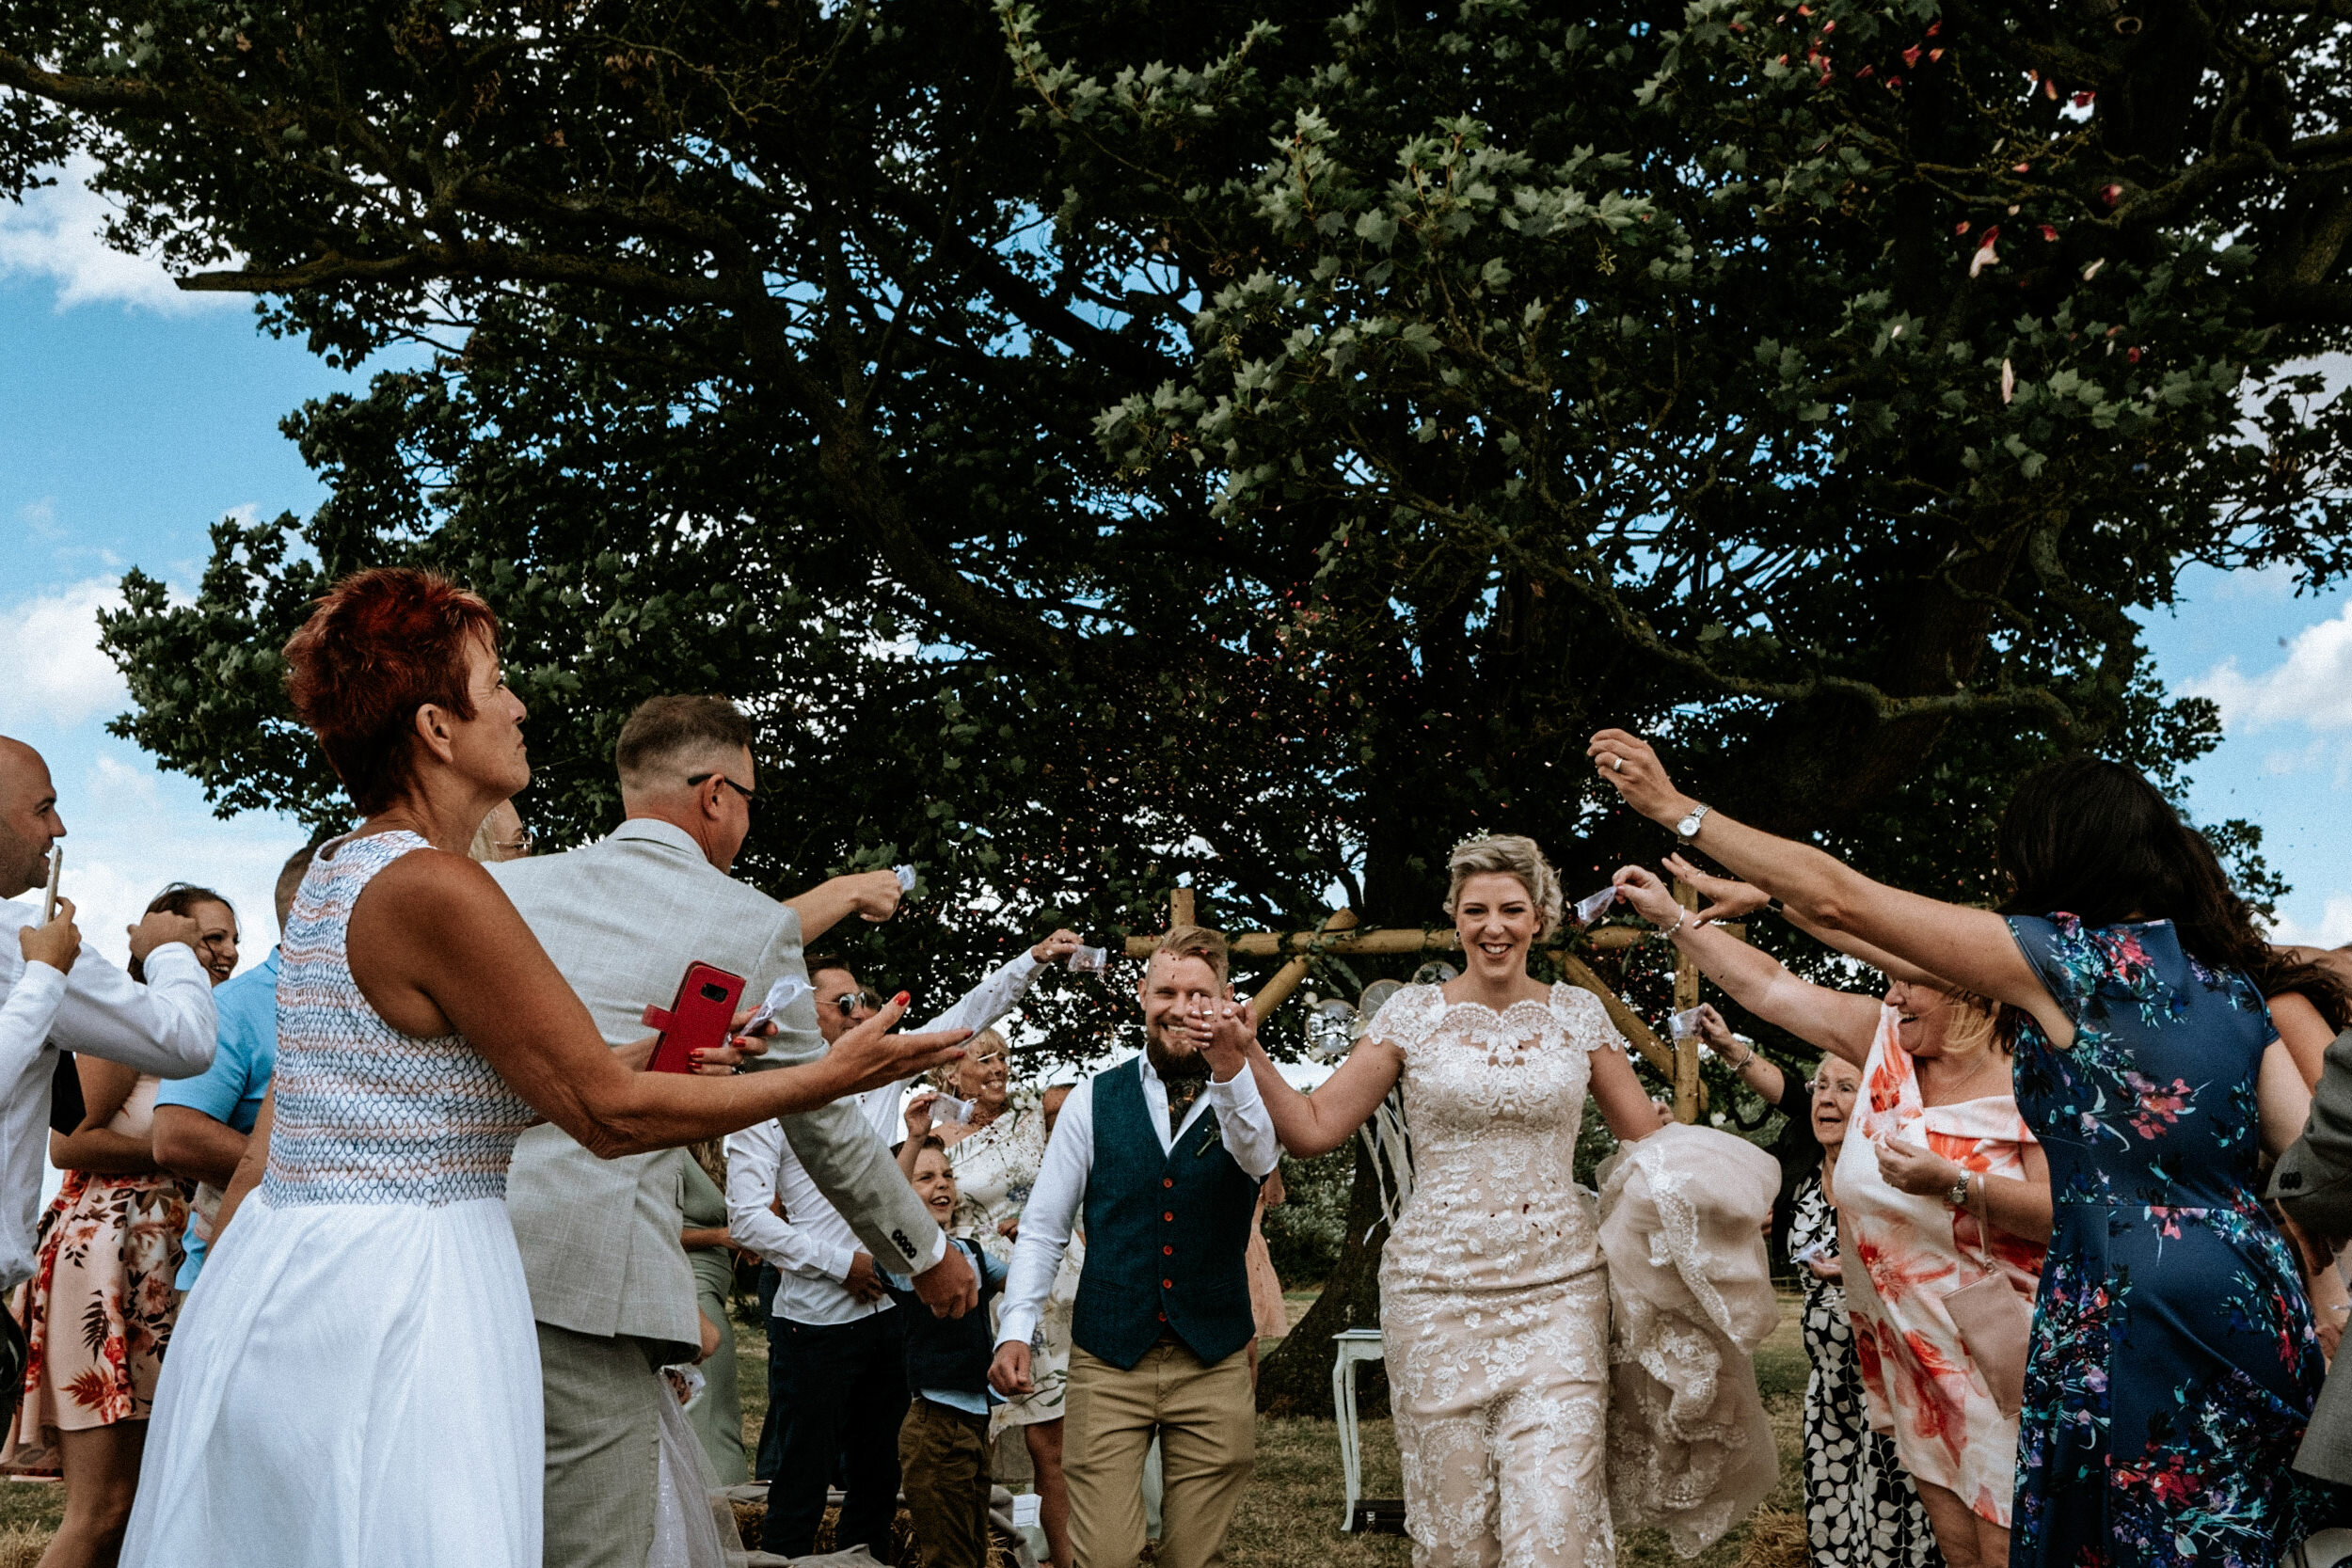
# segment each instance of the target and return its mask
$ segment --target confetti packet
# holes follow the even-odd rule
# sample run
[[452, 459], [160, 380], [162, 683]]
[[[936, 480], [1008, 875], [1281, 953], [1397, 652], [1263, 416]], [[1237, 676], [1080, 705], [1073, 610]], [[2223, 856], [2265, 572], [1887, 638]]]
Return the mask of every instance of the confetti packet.
[[1106, 969], [1108, 954], [1104, 947], [1081, 945], [1073, 950], [1067, 958], [1067, 968], [1073, 972], [1084, 974], [1101, 974]]
[[1618, 889], [1613, 885], [1579, 901], [1574, 907], [1574, 915], [1579, 925], [1588, 925], [1611, 907], [1618, 898]]
[[1702, 1007], [1695, 1007], [1674, 1013], [1668, 1020], [1671, 1037], [1677, 1040], [1701, 1034]]
[[801, 995], [813, 992], [808, 981], [797, 976], [787, 975], [780, 977], [773, 983], [759, 1007], [755, 1009], [739, 1033], [744, 1036], [755, 1036], [761, 1027], [788, 1006]]
[[916, 874], [914, 867], [911, 865], [895, 866], [895, 873], [902, 893], [912, 893], [915, 887]]

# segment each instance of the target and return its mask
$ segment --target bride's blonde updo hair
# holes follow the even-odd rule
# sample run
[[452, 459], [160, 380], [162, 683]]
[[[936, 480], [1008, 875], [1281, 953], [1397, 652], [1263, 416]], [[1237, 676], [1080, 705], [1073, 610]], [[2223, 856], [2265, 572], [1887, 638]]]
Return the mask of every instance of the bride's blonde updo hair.
[[1564, 913], [1562, 886], [1555, 870], [1534, 839], [1518, 835], [1486, 835], [1464, 840], [1454, 847], [1449, 858], [1450, 889], [1444, 903], [1445, 913], [1454, 918], [1461, 889], [1471, 877], [1486, 874], [1508, 874], [1521, 882], [1540, 917], [1539, 942], [1549, 938], [1561, 925]]

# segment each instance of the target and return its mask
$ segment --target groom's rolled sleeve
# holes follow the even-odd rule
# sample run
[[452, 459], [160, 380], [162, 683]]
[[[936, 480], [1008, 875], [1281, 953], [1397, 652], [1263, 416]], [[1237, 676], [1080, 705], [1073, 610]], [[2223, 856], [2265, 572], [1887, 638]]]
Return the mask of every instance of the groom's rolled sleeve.
[[1281, 1148], [1252, 1071], [1246, 1066], [1229, 1080], [1212, 1079], [1204, 1096], [1218, 1118], [1222, 1141], [1229, 1154], [1250, 1176], [1261, 1180], [1273, 1172], [1280, 1159]]
[[1093, 1141], [1091, 1122], [1091, 1080], [1080, 1082], [1064, 1102], [1041, 1164], [1039, 1177], [1025, 1206], [999, 1311], [996, 1344], [1030, 1342], [1065, 1254], [1090, 1174]]

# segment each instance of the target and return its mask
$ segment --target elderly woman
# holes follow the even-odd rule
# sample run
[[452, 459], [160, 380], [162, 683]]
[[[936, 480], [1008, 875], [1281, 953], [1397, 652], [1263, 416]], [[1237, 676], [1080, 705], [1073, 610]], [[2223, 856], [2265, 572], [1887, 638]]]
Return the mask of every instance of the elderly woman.
[[[1022, 1212], [1041, 1166], [1049, 1132], [1042, 1104], [1017, 1104], [1010, 1090], [1008, 1042], [994, 1028], [974, 1037], [963, 1059], [940, 1070], [944, 1088], [972, 1107], [964, 1120], [933, 1126], [930, 1117], [936, 1097], [919, 1097], [907, 1107], [908, 1141], [901, 1146], [901, 1164], [909, 1163], [927, 1132], [941, 1138], [961, 1196], [950, 1230], [1009, 1266]], [[1076, 1286], [1084, 1259], [1084, 1243], [1074, 1234], [1045, 1305], [1032, 1346], [1033, 1391], [998, 1407], [998, 1425], [1019, 1426], [1031, 1459], [1040, 1503], [1040, 1521], [1056, 1568], [1070, 1564], [1068, 1492], [1062, 1465], [1064, 1402]]]
[[[1679, 792], [1646, 741], [1607, 729], [1589, 743], [1597, 772], [1636, 809], [1820, 927], [1838, 931], [2002, 1004], [2014, 1021], [2015, 1104], [2048, 1151], [2057, 1218], [2032, 1320], [2016, 1481], [2017, 1557], [2033, 1564], [2274, 1563], [2324, 1507], [2291, 1466], [2325, 1372], [2305, 1279], [2259, 1200], [2258, 1160], [2289, 1145], [2308, 1119], [2309, 1093], [2251, 979], [2268, 950], [2209, 844], [2146, 779], [2122, 765], [2086, 756], [2054, 764], [2018, 783], [1997, 830], [1996, 860], [2011, 887], [2002, 914], [1884, 887], [1818, 849], [1748, 827]], [[1839, 1203], [1851, 1204], [1852, 1139], [1836, 1170]], [[1871, 1112], [1884, 1104], [1880, 1084], [1865, 1070]], [[1953, 1198], [1979, 1203], [1974, 1179]]]
[[224, 1203], [215, 1250], [185, 1307], [157, 1389], [144, 1478], [120, 1560], [135, 1568], [244, 1568], [262, 1541], [274, 1560], [352, 1568], [538, 1568], [542, 1561], [544, 1400], [531, 1303], [504, 1196], [505, 1176], [519, 1132], [542, 1117], [605, 1157], [693, 1143], [873, 1087], [950, 1058], [961, 1036], [889, 1037], [903, 998], [815, 1062], [739, 1077], [645, 1072], [655, 1037], [613, 1049], [490, 875], [463, 853], [487, 813], [529, 782], [523, 705], [502, 679], [496, 618], [481, 599], [424, 572], [379, 568], [338, 581], [286, 646], [290, 698], [350, 794], [359, 826], [318, 849], [285, 927], [278, 993], [279, 1047], [273, 1087]]
[[1952, 1291], [1997, 1276], [2029, 1299], [2051, 1223], [2047, 1164], [2012, 1099], [2008, 1054], [1995, 1044], [1991, 1008], [1881, 953], [1857, 953], [1899, 974], [1884, 1001], [1803, 982], [1767, 955], [1691, 915], [1648, 870], [1627, 866], [1615, 876], [1623, 896], [1742, 1006], [1859, 1070], [1869, 1096], [1852, 1119], [1863, 1137], [1841, 1136], [1830, 1168], [1844, 1237], [1842, 1278], [1873, 1428], [1890, 1434], [1928, 1512], [1938, 1548], [1953, 1568], [2006, 1563], [2017, 1437], [2016, 1414], [2003, 1411], [1945, 1302]]

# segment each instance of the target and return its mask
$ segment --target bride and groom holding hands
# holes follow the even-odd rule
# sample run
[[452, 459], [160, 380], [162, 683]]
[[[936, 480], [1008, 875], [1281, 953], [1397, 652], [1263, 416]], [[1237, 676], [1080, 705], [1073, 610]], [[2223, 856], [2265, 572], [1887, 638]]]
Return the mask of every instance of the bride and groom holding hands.
[[[1258, 1043], [1248, 1007], [1231, 999], [1223, 938], [1191, 927], [1164, 937], [1140, 984], [1147, 1049], [1077, 1087], [1064, 1108], [1015, 1245], [993, 1379], [1007, 1395], [1026, 1389], [1029, 1327], [1081, 1213], [1087, 1240], [1066, 1400], [1065, 1462], [1078, 1568], [1131, 1568], [1142, 1549], [1141, 1469], [1154, 1433], [1165, 1458], [1163, 1565], [1215, 1568], [1253, 1459], [1255, 1424], [1244, 1253], [1257, 1186], [1283, 1152], [1307, 1158], [1339, 1147], [1400, 1086], [1411, 1134], [1412, 1191], [1385, 1245], [1380, 1275], [1384, 1346], [1416, 1564], [1606, 1567], [1618, 1526], [1662, 1524], [1688, 1553], [1718, 1536], [1772, 1489], [1777, 1460], [1746, 1358], [1776, 1318], [1759, 1233], [1779, 1177], [1771, 1156], [1730, 1135], [1691, 1127], [1663, 1128], [1597, 995], [1530, 978], [1527, 960], [1564, 913], [1558, 876], [1532, 839], [1498, 835], [1464, 841], [1450, 855], [1447, 909], [1461, 941], [1465, 973], [1443, 986], [1408, 985], [1382, 1006], [1343, 1065], [1311, 1096], [1290, 1086]], [[1597, 1207], [1571, 1169], [1588, 1094], [1623, 1145]]]

